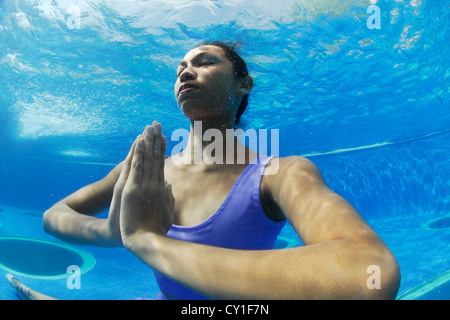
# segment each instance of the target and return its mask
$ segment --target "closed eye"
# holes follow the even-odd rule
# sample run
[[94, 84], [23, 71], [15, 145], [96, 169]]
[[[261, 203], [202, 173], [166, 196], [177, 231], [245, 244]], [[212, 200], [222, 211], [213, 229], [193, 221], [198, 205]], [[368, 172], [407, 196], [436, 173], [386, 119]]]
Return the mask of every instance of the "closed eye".
[[209, 59], [202, 59], [200, 63], [200, 66], [207, 65], [215, 64], [213, 63], [215, 62]]
[[[202, 66], [206, 66], [211, 65], [216, 63], [216, 58], [207, 53], [202, 52], [193, 59], [193, 65], [201, 67]], [[187, 66], [187, 64], [184, 60], [183, 62], [181, 62], [177, 71], [177, 77], [179, 77], [183, 71], [184, 71]]]

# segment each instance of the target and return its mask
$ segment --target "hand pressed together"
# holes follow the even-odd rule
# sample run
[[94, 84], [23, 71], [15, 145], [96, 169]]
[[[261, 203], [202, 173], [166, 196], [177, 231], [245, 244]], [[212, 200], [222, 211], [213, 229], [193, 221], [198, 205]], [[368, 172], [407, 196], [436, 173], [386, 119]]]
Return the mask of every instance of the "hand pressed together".
[[[153, 122], [152, 126], [146, 128], [143, 135], [137, 138], [123, 164], [121, 173], [114, 189], [114, 193], [111, 205], [110, 219], [112, 223], [119, 227], [123, 245], [127, 248], [131, 248], [136, 235], [145, 232], [156, 233], [160, 235], [166, 235], [173, 222], [174, 199], [171, 186], [164, 181], [164, 159], [166, 147], [166, 139], [162, 134], [162, 129], [159, 123]], [[118, 213], [120, 207], [120, 215]]]

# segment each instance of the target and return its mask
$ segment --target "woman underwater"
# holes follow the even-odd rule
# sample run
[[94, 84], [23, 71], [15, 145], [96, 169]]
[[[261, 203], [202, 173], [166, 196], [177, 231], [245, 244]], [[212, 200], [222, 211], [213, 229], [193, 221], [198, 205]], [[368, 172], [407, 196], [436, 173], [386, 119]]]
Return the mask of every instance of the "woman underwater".
[[[234, 129], [246, 107], [253, 82], [243, 61], [232, 47], [219, 42], [211, 42], [202, 45], [188, 52], [178, 67], [175, 94], [178, 106], [191, 123], [188, 145], [177, 157], [165, 157], [166, 141], [159, 123], [153, 122], [133, 144], [126, 159], [101, 180], [82, 188], [54, 205], [44, 213], [44, 227], [45, 231], [67, 242], [108, 247], [123, 246], [153, 269], [161, 291], [157, 299], [394, 299], [399, 286], [400, 274], [396, 259], [380, 238], [365, 222], [349, 203], [326, 186], [320, 172], [312, 162], [300, 156], [279, 157], [275, 168], [272, 157], [261, 156], [246, 147], [244, 158], [237, 151], [239, 142], [223, 139], [223, 150], [234, 155], [234, 163], [215, 163], [207, 149], [208, 143], [201, 139], [206, 130], [214, 128], [226, 136], [226, 129]], [[272, 250], [275, 240], [286, 220], [292, 225], [305, 245], [301, 247]], [[368, 286], [369, 266], [377, 266], [381, 283], [375, 288]], [[95, 214], [109, 209], [108, 219], [95, 218]], [[202, 152], [202, 163], [194, 162], [193, 154]], [[194, 126], [195, 121], [201, 121], [202, 131], [195, 133]]]

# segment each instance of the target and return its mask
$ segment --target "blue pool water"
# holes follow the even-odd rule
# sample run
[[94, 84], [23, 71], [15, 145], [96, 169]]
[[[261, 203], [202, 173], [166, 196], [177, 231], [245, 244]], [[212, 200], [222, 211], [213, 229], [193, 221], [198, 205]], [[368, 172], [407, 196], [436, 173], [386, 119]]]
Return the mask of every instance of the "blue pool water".
[[[450, 6], [439, 0], [358, 1], [254, 0], [176, 0], [153, 1], [135, 0], [0, 0], [0, 177], [0, 239], [10, 237], [62, 244], [42, 231], [42, 213], [55, 202], [79, 188], [104, 177], [127, 153], [132, 140], [153, 120], [160, 121], [167, 137], [177, 128], [187, 128], [188, 124], [179, 112], [173, 95], [176, 67], [186, 52], [204, 40], [236, 40], [242, 42], [241, 51], [255, 82], [249, 108], [243, 117], [245, 128], [279, 129], [280, 156], [305, 155], [318, 166], [330, 188], [346, 198], [387, 243], [400, 263], [402, 278], [398, 298], [449, 299], [450, 231], [448, 220], [450, 213], [450, 83], [449, 34]], [[16, 269], [17, 276], [34, 289], [61, 299], [130, 299], [141, 296], [154, 297], [158, 291], [152, 272], [127, 250], [70, 246], [94, 260], [80, 276], [81, 287], [69, 289], [70, 273], [63, 276], [64, 270], [55, 271], [59, 276], [33, 274], [44, 262], [36, 257], [32, 244], [19, 255], [0, 255], [0, 299], [18, 299], [4, 276]], [[276, 247], [302, 245], [289, 224], [282, 232]], [[80, 257], [67, 254], [67, 264], [78, 264]], [[0, 241], [0, 253], [11, 247], [11, 243]], [[379, 17], [369, 10], [371, 4], [379, 9]], [[379, 29], [370, 27], [369, 21], [380, 22]], [[169, 150], [179, 141], [169, 141]]]

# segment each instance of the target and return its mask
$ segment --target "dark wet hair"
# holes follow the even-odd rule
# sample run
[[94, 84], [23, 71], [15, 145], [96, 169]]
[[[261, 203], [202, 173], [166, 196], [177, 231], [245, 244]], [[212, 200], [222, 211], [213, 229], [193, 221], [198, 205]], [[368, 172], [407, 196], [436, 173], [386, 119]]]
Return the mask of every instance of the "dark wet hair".
[[[228, 44], [224, 42], [218, 41], [206, 41], [200, 45], [211, 45], [219, 47], [223, 49], [226, 57], [230, 60], [234, 67], [234, 71], [236, 79], [240, 79], [245, 77], [249, 75], [247, 67], [245, 62], [237, 52], [236, 49], [239, 45], [239, 43]], [[244, 95], [236, 115], [235, 124], [236, 126], [240, 124], [242, 114], [246, 111], [248, 104], [249, 94]]]

